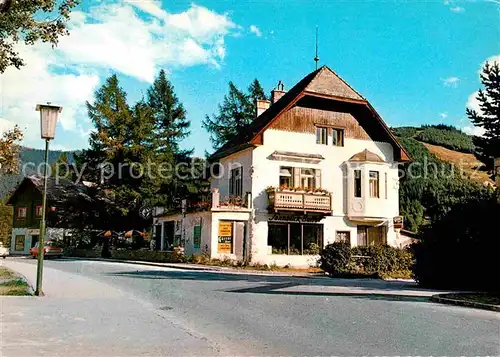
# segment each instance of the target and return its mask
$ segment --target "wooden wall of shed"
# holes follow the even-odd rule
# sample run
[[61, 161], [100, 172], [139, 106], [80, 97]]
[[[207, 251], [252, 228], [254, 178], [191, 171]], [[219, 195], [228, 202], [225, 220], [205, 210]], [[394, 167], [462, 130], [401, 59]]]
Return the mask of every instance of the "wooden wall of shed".
[[349, 138], [365, 140], [370, 140], [370, 137], [352, 114], [344, 112], [340, 112], [311, 108], [296, 106], [287, 111], [274, 121], [269, 128], [286, 131], [306, 133], [315, 133], [316, 126], [325, 126], [343, 129], [345, 138]]

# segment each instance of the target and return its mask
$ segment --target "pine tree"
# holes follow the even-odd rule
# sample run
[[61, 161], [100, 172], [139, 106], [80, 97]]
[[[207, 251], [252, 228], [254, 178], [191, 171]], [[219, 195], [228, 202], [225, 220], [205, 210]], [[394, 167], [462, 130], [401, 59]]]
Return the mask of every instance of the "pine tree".
[[[96, 91], [93, 104], [87, 103], [88, 115], [94, 125], [95, 129], [91, 134], [89, 140], [90, 148], [82, 152], [76, 161], [81, 165], [85, 165], [85, 179], [98, 184], [99, 190], [107, 193], [126, 218], [121, 217], [121, 223], [136, 228], [139, 223], [137, 211], [140, 207], [142, 200], [140, 189], [142, 182], [142, 177], [136, 164], [143, 164], [143, 159], [147, 157], [148, 146], [144, 145], [147, 141], [147, 128], [152, 127], [148, 120], [152, 120], [151, 116], [137, 109], [137, 106], [131, 109], [127, 102], [126, 93], [120, 86], [116, 74], [108, 78], [103, 86]], [[103, 171], [106, 177], [101, 181]]]
[[233, 82], [229, 82], [229, 92], [224, 97], [223, 103], [218, 105], [218, 113], [211, 116], [206, 115], [202, 125], [209, 134], [214, 149], [218, 149], [225, 143], [246, 130], [249, 124], [252, 123], [256, 116], [255, 100], [260, 99], [266, 99], [265, 94], [258, 80], [254, 80], [248, 89], [247, 94], [236, 87]]
[[174, 87], [166, 77], [165, 71], [161, 70], [158, 76], [147, 92], [147, 103], [152, 111], [155, 122], [154, 128], [157, 138], [156, 150], [161, 151], [167, 149], [177, 154], [180, 153], [179, 143], [189, 135], [190, 122], [186, 117], [186, 111], [182, 104], [177, 97], [174, 91]]
[[498, 62], [494, 62], [492, 66], [488, 61], [483, 68], [480, 77], [485, 90], [480, 89], [476, 98], [479, 102], [480, 112], [467, 108], [466, 113], [470, 120], [478, 127], [482, 128], [486, 131], [482, 137], [474, 137], [474, 143], [476, 147], [476, 156], [485, 163], [488, 169], [493, 169], [493, 159], [500, 157], [500, 67]]

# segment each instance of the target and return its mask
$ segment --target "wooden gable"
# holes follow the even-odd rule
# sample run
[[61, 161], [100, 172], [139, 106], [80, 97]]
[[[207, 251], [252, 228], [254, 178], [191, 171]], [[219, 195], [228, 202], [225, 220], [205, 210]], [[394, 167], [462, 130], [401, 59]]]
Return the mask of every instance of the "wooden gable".
[[316, 75], [313, 80], [309, 83], [305, 89], [306, 92], [318, 93], [319, 94], [329, 95], [337, 97], [346, 98], [357, 100], [364, 100], [364, 98], [351, 87], [339, 76], [330, 69], [329, 67], [323, 66]]
[[282, 114], [279, 118], [270, 125], [269, 129], [306, 133], [315, 133], [316, 126], [323, 126], [344, 129], [344, 137], [354, 139], [367, 140], [371, 139], [366, 131], [351, 113], [330, 111], [321, 109], [311, 108], [296, 106]]

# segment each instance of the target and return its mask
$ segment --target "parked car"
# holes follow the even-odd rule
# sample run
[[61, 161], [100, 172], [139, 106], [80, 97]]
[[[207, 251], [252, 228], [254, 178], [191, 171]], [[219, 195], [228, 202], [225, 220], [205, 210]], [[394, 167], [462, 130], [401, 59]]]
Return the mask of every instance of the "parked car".
[[2, 241], [1, 243], [0, 241], [0, 257], [2, 257], [4, 259], [11, 254], [9, 248], [4, 246]]
[[[61, 257], [63, 253], [63, 249], [57, 245], [58, 244], [54, 241], [50, 240], [45, 242], [44, 248], [44, 256], [51, 257]], [[36, 258], [38, 255], [38, 241], [33, 248], [30, 249], [30, 253], [33, 258]]]

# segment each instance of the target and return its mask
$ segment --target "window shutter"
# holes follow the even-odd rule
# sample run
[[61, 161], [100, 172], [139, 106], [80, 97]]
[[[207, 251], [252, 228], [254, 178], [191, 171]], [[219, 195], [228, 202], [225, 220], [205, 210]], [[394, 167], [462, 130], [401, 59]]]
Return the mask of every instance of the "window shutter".
[[301, 168], [294, 167], [293, 170], [293, 185], [294, 187], [298, 187], [301, 186], [300, 173]]
[[322, 187], [321, 182], [321, 170], [319, 169], [315, 169], [315, 183], [314, 181], [315, 188], [317, 188]]

